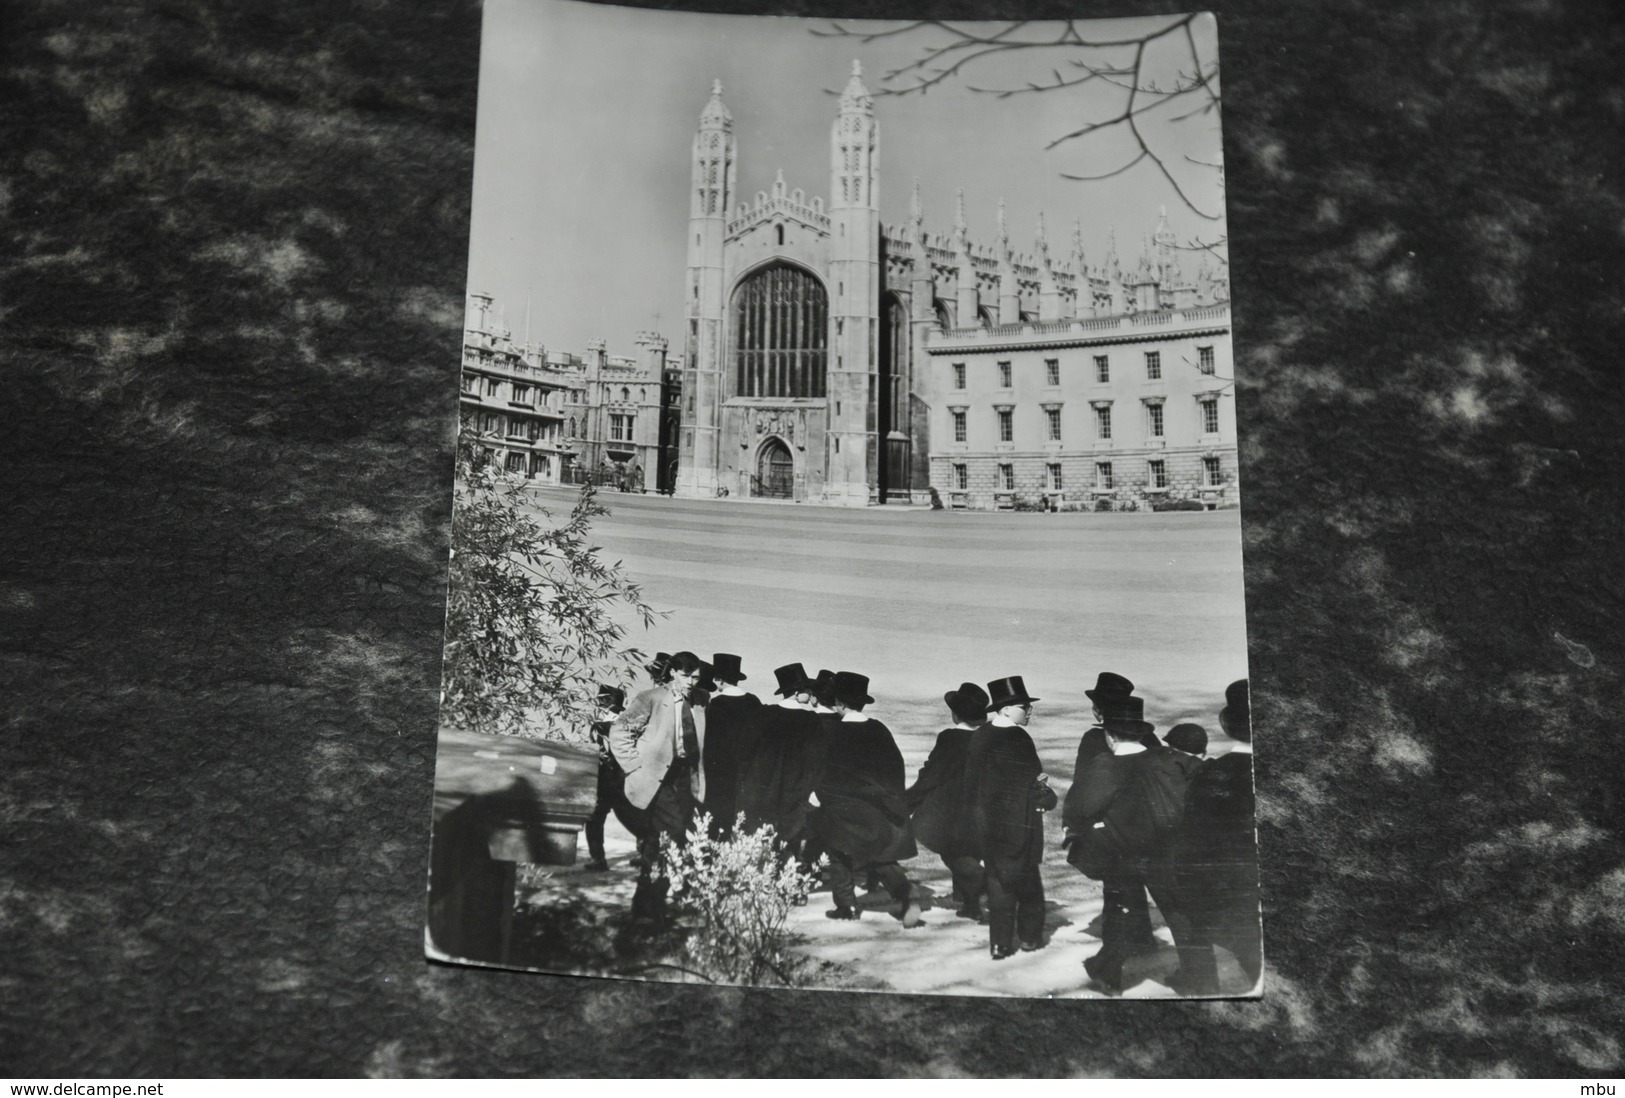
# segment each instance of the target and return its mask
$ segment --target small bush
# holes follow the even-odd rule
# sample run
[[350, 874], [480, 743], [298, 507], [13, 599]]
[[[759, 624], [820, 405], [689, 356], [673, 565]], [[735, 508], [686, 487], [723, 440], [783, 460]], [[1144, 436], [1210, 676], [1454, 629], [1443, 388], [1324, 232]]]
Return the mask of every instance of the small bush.
[[1181, 511], [1201, 511], [1206, 509], [1202, 503], [1193, 499], [1171, 499], [1152, 503], [1152, 510], [1156, 512]]
[[1113, 510], [1113, 504], [1111, 498], [1103, 497], [1096, 500], [1093, 510], [1097, 512], [1109, 512]]
[[1014, 496], [1013, 503], [1014, 510], [1020, 512], [1030, 512], [1047, 511], [1047, 506], [1044, 498], [1041, 494], [1036, 496], [1026, 493], [1018, 493]]
[[668, 838], [662, 840], [662, 857], [674, 898], [694, 908], [702, 918], [702, 928], [690, 940], [689, 949], [694, 966], [715, 980], [732, 983], [761, 984], [771, 976], [783, 983], [792, 983], [789, 961], [785, 954], [783, 927], [791, 907], [804, 902], [818, 877], [804, 873], [793, 859], [786, 856], [771, 825], [755, 831], [745, 831], [743, 813], [737, 819], [733, 838], [712, 838], [710, 815], [702, 813], [692, 826], [685, 845], [679, 847]]

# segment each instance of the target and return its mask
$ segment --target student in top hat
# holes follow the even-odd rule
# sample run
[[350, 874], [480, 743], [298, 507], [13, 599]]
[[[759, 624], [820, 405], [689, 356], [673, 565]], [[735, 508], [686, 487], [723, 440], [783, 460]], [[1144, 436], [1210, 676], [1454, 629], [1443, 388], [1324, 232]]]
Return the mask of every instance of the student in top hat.
[[1203, 765], [1208, 741], [1207, 732], [1202, 726], [1194, 723], [1182, 723], [1172, 727], [1164, 737], [1165, 746], [1177, 753], [1175, 757], [1189, 779]]
[[[1124, 963], [1144, 949], [1143, 930], [1148, 924], [1148, 912], [1141, 907], [1160, 852], [1167, 846], [1182, 818], [1186, 779], [1172, 752], [1161, 746], [1148, 748], [1143, 741], [1155, 728], [1143, 718], [1143, 700], [1132, 696], [1108, 700], [1103, 707], [1103, 726], [1111, 752], [1091, 761], [1070, 792], [1063, 815], [1069, 838], [1069, 861], [1103, 885], [1102, 948], [1083, 963], [1092, 981], [1113, 990], [1124, 987]], [[1169, 910], [1166, 896], [1155, 893], [1159, 908]]]
[[960, 906], [955, 914], [965, 918], [980, 919], [983, 887], [983, 865], [973, 852], [968, 826], [969, 812], [965, 794], [965, 767], [972, 733], [987, 720], [988, 695], [978, 684], [967, 682], [943, 695], [953, 724], [941, 731], [913, 786], [906, 791], [916, 842], [936, 852], [950, 871], [954, 896]]
[[916, 856], [917, 850], [907, 820], [904, 761], [887, 726], [862, 712], [870, 702], [867, 676], [843, 671], [831, 676], [827, 692], [838, 717], [828, 724], [823, 764], [812, 798], [814, 832], [830, 860], [826, 874], [836, 907], [826, 914], [835, 920], [859, 918], [855, 894], [857, 873], [872, 871], [899, 907], [899, 917], [908, 929], [921, 924], [921, 908], [898, 862]]
[[649, 664], [645, 664], [645, 670], [650, 677], [651, 685], [665, 685], [669, 680], [669, 665], [672, 657], [672, 653], [658, 652]]
[[1045, 895], [1040, 870], [1043, 848], [1043, 813], [1056, 805], [1056, 795], [1049, 787], [1032, 738], [1026, 730], [1036, 698], [1029, 695], [1020, 675], [991, 681], [987, 687], [989, 719], [972, 733], [967, 754], [965, 777], [973, 850], [983, 861], [988, 900], [990, 954], [995, 961], [1010, 957], [1017, 949], [1036, 950], [1044, 946]]
[[612, 753], [625, 774], [624, 791], [632, 806], [647, 811], [647, 822], [638, 840], [644, 863], [633, 901], [633, 916], [663, 916], [668, 883], [658, 871], [661, 837], [684, 843], [698, 804], [705, 799], [703, 756], [705, 737], [705, 710], [694, 697], [704, 664], [695, 654], [684, 651], [672, 655], [666, 669], [667, 682], [639, 693], [611, 725], [608, 737]]
[[[1064, 814], [1077, 815], [1076, 806], [1071, 804], [1083, 785], [1083, 777], [1092, 762], [1111, 755], [1110, 743], [1104, 729], [1104, 710], [1133, 697], [1135, 684], [1124, 676], [1107, 671], [1098, 673], [1095, 688], [1084, 691], [1092, 705], [1094, 725], [1083, 733], [1077, 750], [1073, 773], [1073, 784], [1069, 789]], [[1142, 887], [1138, 893], [1127, 898], [1132, 924], [1130, 936], [1139, 952], [1150, 952], [1157, 948], [1149, 917], [1149, 901]], [[1163, 745], [1152, 732], [1148, 731], [1139, 740], [1146, 749], [1162, 749]]]
[[587, 871], [604, 871], [608, 868], [604, 837], [607, 818], [612, 811], [623, 826], [636, 837], [642, 831], [644, 824], [642, 814], [625, 798], [624, 775], [609, 748], [608, 733], [614, 718], [625, 709], [625, 695], [623, 690], [612, 685], [599, 684], [596, 700], [600, 718], [591, 725], [591, 731], [600, 756], [595, 804], [585, 826], [589, 855]]
[[1190, 920], [1191, 931], [1179, 941], [1180, 970], [1169, 984], [1185, 995], [1220, 995], [1213, 945], [1221, 945], [1234, 955], [1251, 986], [1258, 983], [1262, 962], [1249, 692], [1247, 679], [1232, 682], [1226, 691], [1226, 704], [1219, 716], [1221, 728], [1235, 744], [1227, 754], [1205, 763], [1192, 779], [1187, 790], [1184, 819], [1172, 845], [1177, 902]]
[[706, 786], [706, 811], [711, 815], [714, 834], [732, 835], [739, 807], [739, 791], [743, 772], [760, 732], [759, 720], [763, 706], [759, 699], [739, 685], [747, 679], [740, 656], [730, 653], [716, 653], [710, 664], [715, 687], [706, 705], [707, 736], [704, 755]]
[[828, 669], [821, 669], [811, 683], [810, 692], [814, 705], [814, 711], [826, 716], [836, 715], [834, 695], [832, 689], [835, 673]]
[[[1121, 699], [1131, 697], [1135, 688], [1134, 683], [1125, 677], [1111, 672], [1100, 672], [1094, 688], [1083, 692], [1091, 700], [1094, 724], [1081, 736], [1074, 769], [1074, 780], [1091, 758], [1108, 753], [1108, 744], [1102, 725], [1102, 713], [1104, 708]], [[1161, 746], [1161, 742], [1149, 732], [1142, 742], [1148, 748]]]
[[783, 665], [773, 671], [777, 681], [774, 704], [764, 705], [758, 715], [758, 736], [741, 775], [738, 806], [745, 815], [747, 828], [754, 830], [765, 824], [773, 828], [789, 854], [806, 864], [812, 860], [804, 855], [809, 836], [810, 812], [809, 797], [816, 783], [821, 754], [821, 718], [816, 714], [811, 682], [801, 662]]

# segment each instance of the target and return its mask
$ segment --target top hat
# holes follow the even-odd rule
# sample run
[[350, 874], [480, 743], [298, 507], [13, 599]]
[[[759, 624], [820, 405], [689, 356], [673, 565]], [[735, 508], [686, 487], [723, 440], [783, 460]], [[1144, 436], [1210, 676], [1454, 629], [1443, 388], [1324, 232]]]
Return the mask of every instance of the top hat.
[[1250, 706], [1248, 679], [1242, 679], [1231, 683], [1225, 690], [1226, 707], [1234, 715], [1239, 715], [1244, 718], [1248, 715]]
[[828, 692], [834, 699], [851, 708], [872, 703], [874, 699], [867, 694], [869, 682], [868, 676], [852, 672], [842, 671], [832, 675], [829, 682]]
[[774, 673], [778, 682], [778, 688], [774, 693], [780, 696], [789, 697], [807, 688], [809, 681], [803, 665], [798, 662], [785, 665], [775, 669]]
[[808, 688], [818, 702], [827, 706], [832, 698], [831, 685], [835, 673], [827, 669], [821, 669], [814, 680], [809, 683]]
[[977, 720], [984, 719], [988, 711], [989, 699], [988, 695], [978, 684], [964, 681], [957, 690], [950, 690], [943, 695], [944, 701], [956, 715]]
[[741, 657], [735, 654], [727, 653], [715, 653], [712, 662], [713, 673], [718, 680], [734, 684], [747, 679], [741, 667]]
[[1085, 691], [1085, 695], [1093, 701], [1098, 702], [1108, 698], [1129, 696], [1134, 691], [1134, 684], [1125, 677], [1109, 672], [1101, 672], [1097, 677], [1097, 682], [1094, 689]]
[[1208, 739], [1206, 731], [1201, 725], [1192, 723], [1182, 723], [1173, 727], [1164, 737], [1165, 743], [1172, 748], [1193, 755], [1205, 755]]
[[699, 677], [696, 683], [697, 688], [708, 693], [714, 693], [717, 689], [717, 684], [714, 677], [715, 668], [709, 663], [702, 661], [699, 671]]
[[669, 664], [672, 654], [667, 652], [658, 652], [650, 663], [645, 665], [645, 669], [653, 679], [657, 681], [662, 678]]
[[1153, 731], [1154, 725], [1143, 719], [1144, 700], [1130, 695], [1106, 698], [1102, 706], [1102, 723], [1108, 733], [1120, 736], [1138, 736]]
[[1251, 742], [1250, 717], [1250, 696], [1248, 679], [1242, 679], [1231, 683], [1225, 690], [1226, 705], [1221, 715], [1225, 722], [1227, 733], [1234, 739], [1244, 742]]
[[597, 696], [597, 704], [602, 707], [614, 710], [618, 712], [624, 707], [625, 695], [623, 689], [607, 684], [599, 684]]
[[1021, 676], [1011, 676], [989, 682], [987, 689], [989, 695], [988, 712], [995, 712], [1009, 705], [1024, 705], [1033, 703], [1040, 699], [1028, 695]]

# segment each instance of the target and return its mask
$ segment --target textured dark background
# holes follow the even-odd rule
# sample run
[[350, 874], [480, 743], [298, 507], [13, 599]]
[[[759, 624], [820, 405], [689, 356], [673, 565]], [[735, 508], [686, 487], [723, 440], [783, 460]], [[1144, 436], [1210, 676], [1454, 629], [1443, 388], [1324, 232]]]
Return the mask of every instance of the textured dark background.
[[[421, 960], [421, 924], [478, 52], [477, 7], [382, 0], [158, 0], [137, 4], [21, 0], [0, 8], [0, 348], [4, 357], [0, 801], [0, 1075], [752, 1073], [1447, 1074], [1618, 1075], [1625, 918], [1619, 722], [1625, 234], [1621, 152], [1625, 27], [1609, 2], [1220, 3], [1251, 635], [1270, 978], [1264, 1002], [1159, 1005], [964, 1001], [645, 986], [434, 967]], [[1108, 8], [1002, 0], [938, 5], [937, 16], [1046, 16], [1178, 10], [1132, 0]], [[896, 15], [901, 5], [843, 2], [792, 13]]]

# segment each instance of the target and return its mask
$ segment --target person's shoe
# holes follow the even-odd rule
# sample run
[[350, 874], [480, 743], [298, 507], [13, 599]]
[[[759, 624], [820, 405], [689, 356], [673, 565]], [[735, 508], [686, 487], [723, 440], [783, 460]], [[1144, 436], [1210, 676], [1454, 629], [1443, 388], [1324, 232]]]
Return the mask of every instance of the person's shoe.
[[1006, 959], [1014, 955], [1016, 951], [1007, 947], [993, 946], [991, 949], [991, 959], [996, 962]]
[[1019, 945], [1020, 952], [1031, 952], [1038, 951], [1044, 948], [1043, 940], [1022, 940]]
[[834, 920], [857, 920], [860, 916], [860, 912], [854, 909], [843, 906], [837, 906], [836, 908], [825, 912], [825, 917]]
[[923, 910], [916, 900], [909, 898], [905, 903], [901, 918], [902, 923], [905, 929], [913, 929], [921, 925], [923, 920]]
[[1121, 965], [1111, 967], [1096, 954], [1084, 960], [1083, 965], [1088, 975], [1093, 982], [1111, 990], [1121, 990]]
[[956, 917], [964, 918], [979, 921], [982, 917], [982, 910], [979, 904], [973, 903], [966, 903], [955, 911]]
[[608, 870], [608, 864], [605, 859], [599, 858], [588, 861], [584, 866], [584, 870], [588, 872], [604, 872]]

